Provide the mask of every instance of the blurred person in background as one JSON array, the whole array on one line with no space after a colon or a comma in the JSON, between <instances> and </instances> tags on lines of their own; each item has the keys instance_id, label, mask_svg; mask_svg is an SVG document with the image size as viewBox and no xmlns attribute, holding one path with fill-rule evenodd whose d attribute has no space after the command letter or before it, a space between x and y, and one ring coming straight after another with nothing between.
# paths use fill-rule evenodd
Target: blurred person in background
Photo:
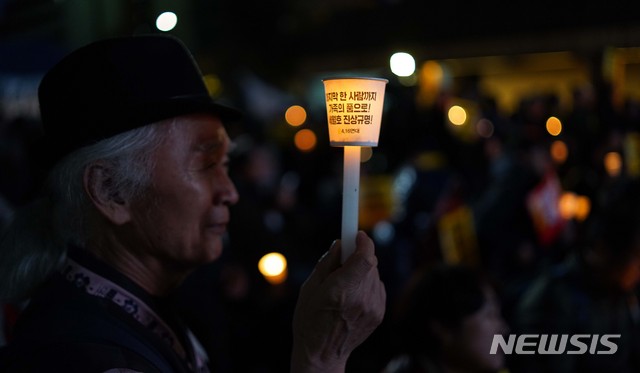
<instances>
[{"instance_id":1,"label":"blurred person in background","mask_svg":"<svg viewBox=\"0 0 640 373\"><path fill-rule=\"evenodd\" d=\"M39 88L41 116L45 130L44 155L52 170L40 197L25 208L18 210L0 238L0 299L29 299L28 305L15 326L11 343L0 351L1 372L47 371L83 372L128 371L161 372L209 372L209 364L200 343L175 310L172 295L189 274L221 256L230 207L240 198L227 170L231 142L222 123L238 120L238 111L211 101L198 67L184 44L171 36L149 35L97 41L68 55L45 75ZM351 352L363 342L381 322L385 307L385 290L378 274L373 242L362 232L358 234L355 253L341 266L339 240L323 256L300 290L293 318L291 372L343 372ZM244 351L249 359L253 351Z\"/></svg>"},{"instance_id":2,"label":"blurred person in background","mask_svg":"<svg viewBox=\"0 0 640 373\"><path fill-rule=\"evenodd\" d=\"M491 283L479 270L467 266L438 263L416 271L405 292L396 304L395 313L390 317L393 329L394 356L384 369L382 373L446 373L497 372L505 368L505 360L502 354L489 354L494 335L506 332L507 326L500 313L500 306L497 294Z\"/></svg>"},{"instance_id":3,"label":"blurred person in background","mask_svg":"<svg viewBox=\"0 0 640 373\"><path fill-rule=\"evenodd\" d=\"M576 249L564 261L544 269L521 297L515 311L512 323L513 333L520 335L529 334L540 335L544 334L571 337L580 335L585 348L580 352L580 345L567 340L564 349L560 338L553 347L549 344L539 347L560 349L562 353L550 354L533 353L528 355L512 354L513 372L563 372L638 372L640 368L640 311L638 299L638 285L640 281L640 198L638 181L624 177L608 184L600 196L602 205L597 207L588 221L588 236L580 240L586 247ZM615 351L609 354L610 346L601 344L603 335L616 335L609 340L615 345ZM596 336L595 344L591 339Z\"/></svg>"}]
</instances>

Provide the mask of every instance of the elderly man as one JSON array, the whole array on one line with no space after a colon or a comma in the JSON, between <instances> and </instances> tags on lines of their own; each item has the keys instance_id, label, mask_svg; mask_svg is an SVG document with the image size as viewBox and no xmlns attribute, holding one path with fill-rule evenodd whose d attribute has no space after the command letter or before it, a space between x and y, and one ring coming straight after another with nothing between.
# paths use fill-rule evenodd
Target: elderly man
<instances>
[{"instance_id":1,"label":"elderly man","mask_svg":"<svg viewBox=\"0 0 640 373\"><path fill-rule=\"evenodd\" d=\"M71 53L45 75L38 90L46 143L45 149L51 169L42 198L16 214L9 228L2 235L0 258L0 293L5 300L29 297L30 302L16 326L11 344L2 352L1 371L128 372L208 372L207 359L193 334L174 312L166 297L195 269L220 257L224 234L230 218L228 208L240 198L227 172L230 141L222 123L239 119L236 110L211 101L198 68L186 47L174 37L150 35L102 40ZM351 351L366 339L382 320L385 304L385 289L379 278L373 243L364 233L359 233L356 252L341 266L339 240L320 261L301 289L293 321L292 372L343 372Z\"/></svg>"}]
</instances>

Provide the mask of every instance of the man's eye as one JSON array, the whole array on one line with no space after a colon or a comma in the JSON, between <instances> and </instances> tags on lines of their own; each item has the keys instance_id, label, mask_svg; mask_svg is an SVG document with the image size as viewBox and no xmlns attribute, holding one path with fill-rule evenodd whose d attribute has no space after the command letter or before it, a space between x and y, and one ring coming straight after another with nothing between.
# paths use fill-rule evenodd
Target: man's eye
<instances>
[{"instance_id":1,"label":"man's eye","mask_svg":"<svg viewBox=\"0 0 640 373\"><path fill-rule=\"evenodd\" d=\"M228 171L230 166L230 162L227 160L223 160L225 161L216 161L210 162L205 164L204 170L210 170L219 167L223 168L226 171Z\"/></svg>"}]
</instances>

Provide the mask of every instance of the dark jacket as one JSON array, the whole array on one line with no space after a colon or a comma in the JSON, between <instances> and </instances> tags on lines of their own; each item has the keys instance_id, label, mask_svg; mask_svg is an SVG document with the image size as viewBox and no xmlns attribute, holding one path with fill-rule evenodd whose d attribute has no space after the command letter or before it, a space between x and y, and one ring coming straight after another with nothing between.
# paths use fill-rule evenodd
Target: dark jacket
<instances>
[{"instance_id":1,"label":"dark jacket","mask_svg":"<svg viewBox=\"0 0 640 373\"><path fill-rule=\"evenodd\" d=\"M0 372L34 372L53 371L76 372L104 372L111 369L127 369L143 372L202 372L207 370L194 368L195 352L186 328L175 315L165 300L154 298L123 275L92 257L82 252L75 252L69 255L76 262L110 284L115 284L117 289L126 289L125 294L133 295L131 303L126 297L114 295L115 291L107 291L102 295L91 294L87 289L95 289L89 278L78 273L70 273L68 267L61 272L53 275L31 300L15 326L11 343L0 352ZM183 349L183 356L164 339L171 337L158 332L157 323L168 326L169 333ZM136 319L140 307L159 317L145 324Z\"/></svg>"}]
</instances>

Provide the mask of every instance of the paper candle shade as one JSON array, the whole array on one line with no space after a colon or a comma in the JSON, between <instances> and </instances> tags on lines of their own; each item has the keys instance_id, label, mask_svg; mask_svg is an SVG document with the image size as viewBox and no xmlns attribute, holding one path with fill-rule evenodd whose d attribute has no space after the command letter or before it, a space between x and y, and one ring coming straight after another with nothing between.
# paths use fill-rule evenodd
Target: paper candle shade
<instances>
[{"instance_id":1,"label":"paper candle shade","mask_svg":"<svg viewBox=\"0 0 640 373\"><path fill-rule=\"evenodd\" d=\"M323 79L329 131L330 146L377 146L379 137L383 109L385 88L388 80L379 78L357 77L347 77L343 78L331 78Z\"/></svg>"}]
</instances>

